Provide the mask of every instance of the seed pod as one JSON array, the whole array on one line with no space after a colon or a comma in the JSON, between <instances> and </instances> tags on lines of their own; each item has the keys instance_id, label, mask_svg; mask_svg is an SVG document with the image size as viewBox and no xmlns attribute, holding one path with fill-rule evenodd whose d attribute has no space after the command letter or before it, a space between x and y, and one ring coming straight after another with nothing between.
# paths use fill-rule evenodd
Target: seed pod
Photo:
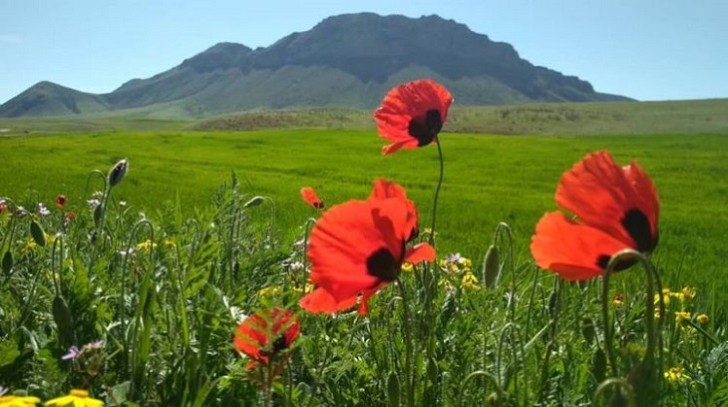
<instances>
[{"instance_id":1,"label":"seed pod","mask_svg":"<svg viewBox=\"0 0 728 407\"><path fill-rule=\"evenodd\" d=\"M585 339L588 344L592 344L594 340L596 333L594 323L592 319L586 317L582 319L581 326L581 332Z\"/></svg>"},{"instance_id":2,"label":"seed pod","mask_svg":"<svg viewBox=\"0 0 728 407\"><path fill-rule=\"evenodd\" d=\"M548 301L548 311L551 319L554 319L556 316L558 301L558 296L556 291L552 291L550 295Z\"/></svg>"},{"instance_id":3,"label":"seed pod","mask_svg":"<svg viewBox=\"0 0 728 407\"><path fill-rule=\"evenodd\" d=\"M3 274L8 275L12 272L13 263L13 259L12 254L9 250L3 255L2 262L2 268Z\"/></svg>"},{"instance_id":4,"label":"seed pod","mask_svg":"<svg viewBox=\"0 0 728 407\"><path fill-rule=\"evenodd\" d=\"M122 181L126 174L128 170L128 161L126 158L119 161L113 166L108 175L107 180L109 187L113 187L117 185Z\"/></svg>"},{"instance_id":5,"label":"seed pod","mask_svg":"<svg viewBox=\"0 0 728 407\"><path fill-rule=\"evenodd\" d=\"M93 215L94 224L96 227L100 227L99 226L103 217L103 214L105 209L105 205L103 203L98 205L95 207Z\"/></svg>"},{"instance_id":6,"label":"seed pod","mask_svg":"<svg viewBox=\"0 0 728 407\"><path fill-rule=\"evenodd\" d=\"M389 375L387 384L389 404L392 407L400 407L400 387L399 380L395 372L391 371Z\"/></svg>"},{"instance_id":7,"label":"seed pod","mask_svg":"<svg viewBox=\"0 0 728 407\"><path fill-rule=\"evenodd\" d=\"M252 198L247 202L244 205L245 208L254 207L258 206L264 202L264 198L260 196L256 196Z\"/></svg>"},{"instance_id":8,"label":"seed pod","mask_svg":"<svg viewBox=\"0 0 728 407\"><path fill-rule=\"evenodd\" d=\"M491 288L495 286L497 282L499 275L500 264L499 259L499 254L497 246L492 244L488 249L485 256L482 273L484 283L487 288Z\"/></svg>"},{"instance_id":9,"label":"seed pod","mask_svg":"<svg viewBox=\"0 0 728 407\"><path fill-rule=\"evenodd\" d=\"M55 296L52 306L52 312L54 320L58 328L58 333L59 343L64 349L72 345L76 342L73 327L73 321L71 312L65 300L59 296Z\"/></svg>"},{"instance_id":10,"label":"seed pod","mask_svg":"<svg viewBox=\"0 0 728 407\"><path fill-rule=\"evenodd\" d=\"M429 380L432 385L436 384L438 380L439 372L437 361L433 358L431 357L428 361L426 369L427 375Z\"/></svg>"},{"instance_id":11,"label":"seed pod","mask_svg":"<svg viewBox=\"0 0 728 407\"><path fill-rule=\"evenodd\" d=\"M45 234L41 225L35 221L32 221L30 227L30 232L33 239L37 245L44 247L46 244Z\"/></svg>"},{"instance_id":12,"label":"seed pod","mask_svg":"<svg viewBox=\"0 0 728 407\"><path fill-rule=\"evenodd\" d=\"M591 358L591 371L593 376L598 383L604 381L606 376L607 362L605 352L601 348L597 348L593 354Z\"/></svg>"}]
</instances>

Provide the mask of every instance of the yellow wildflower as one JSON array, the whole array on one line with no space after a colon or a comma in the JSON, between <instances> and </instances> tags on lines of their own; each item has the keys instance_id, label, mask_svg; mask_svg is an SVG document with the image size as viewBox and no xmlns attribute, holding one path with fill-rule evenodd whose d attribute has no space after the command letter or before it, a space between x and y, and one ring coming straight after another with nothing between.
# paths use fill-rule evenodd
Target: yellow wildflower
<instances>
[{"instance_id":1,"label":"yellow wildflower","mask_svg":"<svg viewBox=\"0 0 728 407\"><path fill-rule=\"evenodd\" d=\"M670 306L670 300L671 292L667 289L663 289L663 293L662 295L665 308ZM654 304L659 306L660 296L659 294L655 294L654 299Z\"/></svg>"},{"instance_id":2,"label":"yellow wildflower","mask_svg":"<svg viewBox=\"0 0 728 407\"><path fill-rule=\"evenodd\" d=\"M176 248L176 244L173 240L169 239L165 239L164 242L165 247L169 249L173 249Z\"/></svg>"},{"instance_id":3,"label":"yellow wildflower","mask_svg":"<svg viewBox=\"0 0 728 407\"><path fill-rule=\"evenodd\" d=\"M664 376L667 381L672 384L680 383L684 383L689 381L690 377L684 373L683 367L671 367L668 371L664 372Z\"/></svg>"},{"instance_id":4,"label":"yellow wildflower","mask_svg":"<svg viewBox=\"0 0 728 407\"><path fill-rule=\"evenodd\" d=\"M697 322L702 325L707 325L709 322L710 321L708 316L705 314L699 314L696 318Z\"/></svg>"},{"instance_id":5,"label":"yellow wildflower","mask_svg":"<svg viewBox=\"0 0 728 407\"><path fill-rule=\"evenodd\" d=\"M618 307L620 307L624 305L624 295L620 293L615 295L612 301L613 306Z\"/></svg>"},{"instance_id":6,"label":"yellow wildflower","mask_svg":"<svg viewBox=\"0 0 728 407\"><path fill-rule=\"evenodd\" d=\"M440 260L439 264L443 270L450 274L459 275L467 273L471 271L472 264L471 260L467 258L460 255L460 253L455 253L448 256L444 259Z\"/></svg>"},{"instance_id":7,"label":"yellow wildflower","mask_svg":"<svg viewBox=\"0 0 728 407\"><path fill-rule=\"evenodd\" d=\"M36 397L26 396L5 395L0 397L0 407L32 407L37 405L41 400Z\"/></svg>"},{"instance_id":8,"label":"yellow wildflower","mask_svg":"<svg viewBox=\"0 0 728 407\"><path fill-rule=\"evenodd\" d=\"M308 294L314 290L314 285L308 282L306 282L304 287L303 290L300 288L295 286L292 288L295 292L300 293ZM260 291L259 294L260 296Z\"/></svg>"},{"instance_id":9,"label":"yellow wildflower","mask_svg":"<svg viewBox=\"0 0 728 407\"><path fill-rule=\"evenodd\" d=\"M446 289L446 290L450 290L454 288L449 280L449 279L446 278L439 281L438 286L440 286Z\"/></svg>"},{"instance_id":10,"label":"yellow wildflower","mask_svg":"<svg viewBox=\"0 0 728 407\"><path fill-rule=\"evenodd\" d=\"M270 287L265 287L259 290L258 293L258 297L265 298L273 297L279 295L281 291L280 287L278 286L268 286Z\"/></svg>"},{"instance_id":11,"label":"yellow wildflower","mask_svg":"<svg viewBox=\"0 0 728 407\"><path fill-rule=\"evenodd\" d=\"M480 286L479 286L477 277L471 272L467 272L462 276L461 286L468 288L476 289L480 289Z\"/></svg>"},{"instance_id":12,"label":"yellow wildflower","mask_svg":"<svg viewBox=\"0 0 728 407\"><path fill-rule=\"evenodd\" d=\"M688 300L692 300L696 295L696 290L690 287L685 287L680 291L681 297L681 301Z\"/></svg>"},{"instance_id":13,"label":"yellow wildflower","mask_svg":"<svg viewBox=\"0 0 728 407\"><path fill-rule=\"evenodd\" d=\"M152 242L151 240L147 239L147 240L136 245L137 250L142 251L147 253L151 250L157 247L157 244Z\"/></svg>"},{"instance_id":14,"label":"yellow wildflower","mask_svg":"<svg viewBox=\"0 0 728 407\"><path fill-rule=\"evenodd\" d=\"M401 271L404 272L412 272L414 269L412 264L407 262L404 262L401 267Z\"/></svg>"},{"instance_id":15,"label":"yellow wildflower","mask_svg":"<svg viewBox=\"0 0 728 407\"><path fill-rule=\"evenodd\" d=\"M680 323L683 324L690 320L692 315L688 312L684 311L677 311L679 312L675 312L675 317L676 323Z\"/></svg>"},{"instance_id":16,"label":"yellow wildflower","mask_svg":"<svg viewBox=\"0 0 728 407\"><path fill-rule=\"evenodd\" d=\"M85 390L76 389L72 389L68 395L59 397L48 401L44 404L47 407L101 407L105 404L100 400L89 397L89 393Z\"/></svg>"},{"instance_id":17,"label":"yellow wildflower","mask_svg":"<svg viewBox=\"0 0 728 407\"><path fill-rule=\"evenodd\" d=\"M21 252L25 253L24 254L30 251L31 251L37 247L37 243L33 240L31 239L27 241L27 242L23 248L21 248Z\"/></svg>"}]
</instances>

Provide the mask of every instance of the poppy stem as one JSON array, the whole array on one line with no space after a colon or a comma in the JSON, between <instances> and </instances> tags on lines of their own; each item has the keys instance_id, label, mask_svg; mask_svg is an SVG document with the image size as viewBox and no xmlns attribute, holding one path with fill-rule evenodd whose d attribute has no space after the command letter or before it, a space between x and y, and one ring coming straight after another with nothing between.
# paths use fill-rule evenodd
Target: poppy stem
<instances>
[{"instance_id":1,"label":"poppy stem","mask_svg":"<svg viewBox=\"0 0 728 407\"><path fill-rule=\"evenodd\" d=\"M405 370L406 378L407 400L407 406L414 406L415 390L415 384L412 360L413 358L413 345L411 320L405 287L399 275L396 280L401 294L404 313L405 358Z\"/></svg>"},{"instance_id":2,"label":"poppy stem","mask_svg":"<svg viewBox=\"0 0 728 407\"><path fill-rule=\"evenodd\" d=\"M615 377L617 376L616 358L612 342L612 323L609 317L609 277L611 273L611 269L608 264L607 270L605 270L602 287L602 316L604 336L604 345L611 370L611 375Z\"/></svg>"},{"instance_id":3,"label":"poppy stem","mask_svg":"<svg viewBox=\"0 0 728 407\"><path fill-rule=\"evenodd\" d=\"M602 294L602 312L604 328L605 347L612 370L612 375L617 376L616 357L612 345L612 335L608 309L609 299L609 291L608 286L609 276L618 264L625 259L636 259L644 267L647 277L645 307L645 320L647 335L647 345L643 362L649 365L654 360L656 351L658 355L658 367L657 371L661 371L662 357L662 322L665 317L665 308L659 275L647 257L641 253L631 249L625 249L612 256L605 270ZM657 296L660 317L655 322L655 296Z\"/></svg>"},{"instance_id":4,"label":"poppy stem","mask_svg":"<svg viewBox=\"0 0 728 407\"><path fill-rule=\"evenodd\" d=\"M433 203L432 217L429 240L429 244L435 248L435 233L436 221L437 209L439 194L443 180L444 174L444 167L443 156L439 136L435 136L434 139L437 146L438 151L439 163L439 177L434 196Z\"/></svg>"}]
</instances>

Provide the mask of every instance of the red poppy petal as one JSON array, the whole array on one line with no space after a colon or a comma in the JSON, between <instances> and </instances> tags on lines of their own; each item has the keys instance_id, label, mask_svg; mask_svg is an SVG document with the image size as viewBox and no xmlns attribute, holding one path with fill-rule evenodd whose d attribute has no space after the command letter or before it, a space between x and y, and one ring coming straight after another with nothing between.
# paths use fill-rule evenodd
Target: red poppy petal
<instances>
[{"instance_id":1,"label":"red poppy petal","mask_svg":"<svg viewBox=\"0 0 728 407\"><path fill-rule=\"evenodd\" d=\"M380 284L374 288L368 289L363 291L359 307L357 311L359 315L366 315L368 312L368 300L382 288L385 284Z\"/></svg>"},{"instance_id":2,"label":"red poppy petal","mask_svg":"<svg viewBox=\"0 0 728 407\"><path fill-rule=\"evenodd\" d=\"M358 294L341 300L336 299L326 290L322 288L318 288L306 295L298 302L301 308L313 313L332 313L349 309L356 305L358 298Z\"/></svg>"},{"instance_id":3,"label":"red poppy petal","mask_svg":"<svg viewBox=\"0 0 728 407\"><path fill-rule=\"evenodd\" d=\"M582 223L600 229L636 249L643 251L651 251L656 243L657 235L657 218L659 203L654 184L636 163L624 168L616 164L608 152L597 152L587 156L563 175L556 192L556 203L575 214Z\"/></svg>"},{"instance_id":4,"label":"red poppy petal","mask_svg":"<svg viewBox=\"0 0 728 407\"><path fill-rule=\"evenodd\" d=\"M409 241L418 235L418 214L414 202L407 199L407 195L404 188L395 182L382 179L377 179L374 183L373 189L368 199L377 199L398 198L404 200L407 206L407 222L406 229L410 233L405 237L406 241Z\"/></svg>"},{"instance_id":5,"label":"red poppy petal","mask_svg":"<svg viewBox=\"0 0 728 407\"><path fill-rule=\"evenodd\" d=\"M585 280L602 275L604 267L612 255L624 249L629 249L628 245L620 241L598 229L568 220L564 214L559 212L552 212L544 215L536 226L536 230L531 243L531 251L537 265L542 268L551 270L567 280Z\"/></svg>"},{"instance_id":6,"label":"red poppy petal","mask_svg":"<svg viewBox=\"0 0 728 407\"><path fill-rule=\"evenodd\" d=\"M651 228L652 236L658 238L659 204L659 198L656 187L652 180L642 168L634 162L629 165L622 168L637 194L636 197L638 201L637 207L641 208L648 218Z\"/></svg>"},{"instance_id":7,"label":"red poppy petal","mask_svg":"<svg viewBox=\"0 0 728 407\"><path fill-rule=\"evenodd\" d=\"M321 209L324 208L324 203L318 196L314 189L310 187L304 187L300 189L300 193L304 201L311 206L317 209Z\"/></svg>"},{"instance_id":8,"label":"red poppy petal","mask_svg":"<svg viewBox=\"0 0 728 407\"><path fill-rule=\"evenodd\" d=\"M264 328L264 323L260 316L256 314L249 317L239 324L235 336L233 344L238 351L243 353L252 358L259 360L263 357L259 350L266 344L266 337L263 332Z\"/></svg>"},{"instance_id":9,"label":"red poppy petal","mask_svg":"<svg viewBox=\"0 0 728 407\"><path fill-rule=\"evenodd\" d=\"M393 154L403 148L410 149L417 149L417 141L413 142L399 142L387 145L383 147L381 151L383 155Z\"/></svg>"},{"instance_id":10,"label":"red poppy petal","mask_svg":"<svg viewBox=\"0 0 728 407\"><path fill-rule=\"evenodd\" d=\"M402 186L395 182L379 178L375 180L372 191L370 194L369 199L401 198L406 199L407 197L406 192Z\"/></svg>"},{"instance_id":11,"label":"red poppy petal","mask_svg":"<svg viewBox=\"0 0 728 407\"><path fill-rule=\"evenodd\" d=\"M436 256L436 252L434 248L430 245L426 243L422 243L408 249L403 260L412 264L416 264L425 261L434 262Z\"/></svg>"}]
</instances>

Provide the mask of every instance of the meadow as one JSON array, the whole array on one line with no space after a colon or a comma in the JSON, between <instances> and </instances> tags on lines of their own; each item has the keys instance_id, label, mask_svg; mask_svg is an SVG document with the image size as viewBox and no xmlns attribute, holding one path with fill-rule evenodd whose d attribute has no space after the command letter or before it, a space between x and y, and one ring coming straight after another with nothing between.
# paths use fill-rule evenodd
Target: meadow
<instances>
[{"instance_id":1,"label":"meadow","mask_svg":"<svg viewBox=\"0 0 728 407\"><path fill-rule=\"evenodd\" d=\"M23 203L32 208L34 200L49 204L58 193L70 196L69 206L81 212L97 184L86 185L90 169L105 168L125 157L131 162L131 175L117 196L139 211L154 211L167 206L177 206L186 216L211 203L212 193L235 173L241 182L243 193L268 197L277 230L289 241L299 233L307 218L314 215L301 201L298 191L303 186L313 186L327 203L334 204L353 198L365 199L375 177L398 180L417 203L424 223L430 218L433 183L437 181L437 153L434 148L415 152L406 151L396 158L378 154L382 143L373 131L304 129L242 132L121 132L0 138L4 159L0 171L4 196L33 198ZM676 266L666 275L680 277L684 284L723 284L714 277L726 268L728 232L719 221L728 217L728 138L718 135L662 135L581 137L576 136L544 137L446 133L442 137L446 170L440 205L440 245L445 252L458 252L475 259L483 256L494 227L500 222L507 222L514 231L520 262L530 259L527 247L535 223L544 212L555 209L553 191L562 173L590 151L608 149L621 164L637 161L655 178L662 201L661 228L663 237L655 259Z\"/></svg>"},{"instance_id":2,"label":"meadow","mask_svg":"<svg viewBox=\"0 0 728 407\"><path fill-rule=\"evenodd\" d=\"M13 253L14 263L4 271L0 336L0 384L46 398L83 384L110 405L252 405L260 402L258 382L229 344L239 315L272 305L295 307L306 278L291 265L304 259L298 240L305 237L307 222L321 213L301 202L300 187L312 186L328 206L368 196L375 177L397 180L417 204L422 229L430 227L433 193L438 175L438 154L434 146L383 157L379 152L383 143L372 129L279 129L243 132L186 131L173 124L161 131L105 131L18 135L0 138L0 195L34 212L40 202L55 212L45 219L35 214L15 223L7 215L1 219L2 251ZM664 405L710 405L728 398L728 347L725 342L728 242L728 138L720 134L662 134L579 136L490 135L461 132L440 134L445 171L438 207L436 233L438 263L457 252L470 261L449 266L469 269L480 279L475 289L444 270L434 273L449 285L432 298L420 287L426 272L419 269L405 276L402 292L391 286L374 298L367 318L346 312L334 318L301 315L302 335L270 397L278 405L476 405L589 405L601 382L610 376L600 364L606 339L598 310L604 300L598 283L567 284L534 267L528 246L537 221L545 212L555 210L554 191L561 174L591 151L609 150L621 165L636 160L655 180L660 197L660 244L651 259L659 271L663 286L678 294L684 287L694 290L694 298L675 300L668 310L709 314L711 322L705 330L690 331L670 314L664 320L664 368L679 366L691 380L676 380L662 389L660 399ZM620 364L616 373L627 376L645 351L641 342L645 296L641 271L626 271L612 277L612 295L624 295L624 305L614 305ZM104 191L102 175L123 157L129 159L129 171L109 199L104 233L87 202L95 191ZM103 338L103 368L93 373L59 359L70 344L79 346ZM486 252L492 243L500 250L498 284L485 287ZM400 321L410 321L416 333L433 341L419 344L412 362ZM32 221L63 242L30 249ZM68 227L52 207L58 194L69 197L65 208L79 215ZM55 301L63 296L74 322L60 328ZM399 305L408 294L415 310L427 303L434 315L416 314L410 318ZM417 390L408 388L410 374L416 375Z\"/></svg>"}]
</instances>

